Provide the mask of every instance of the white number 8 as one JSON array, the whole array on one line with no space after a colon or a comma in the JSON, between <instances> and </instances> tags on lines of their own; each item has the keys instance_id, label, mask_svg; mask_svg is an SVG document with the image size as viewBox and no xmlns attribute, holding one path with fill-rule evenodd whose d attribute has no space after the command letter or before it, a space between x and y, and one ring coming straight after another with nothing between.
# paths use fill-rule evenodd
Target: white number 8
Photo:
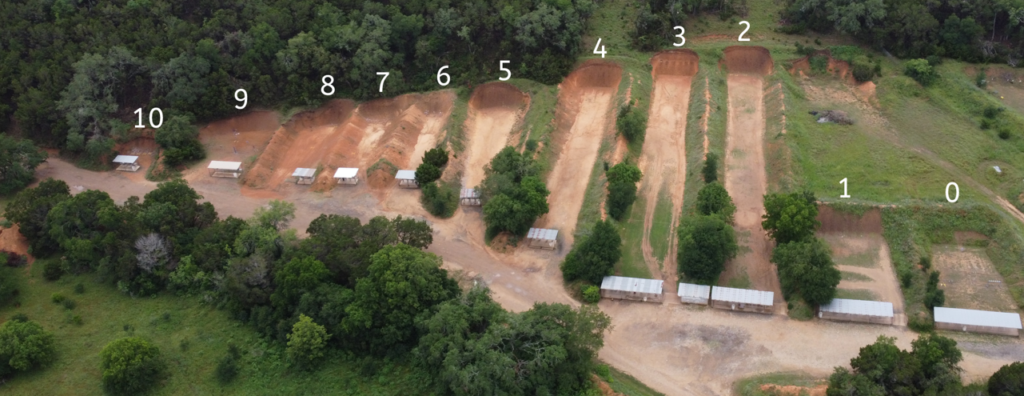
<instances>
[{"instance_id":1,"label":"white number 8","mask_svg":"<svg viewBox=\"0 0 1024 396\"><path fill-rule=\"evenodd\" d=\"M326 96L330 96L335 93L335 89L333 86L334 78L330 75L325 75L322 79L323 85L321 89L322 94ZM330 88L330 92L327 91L327 88Z\"/></svg>"}]
</instances>

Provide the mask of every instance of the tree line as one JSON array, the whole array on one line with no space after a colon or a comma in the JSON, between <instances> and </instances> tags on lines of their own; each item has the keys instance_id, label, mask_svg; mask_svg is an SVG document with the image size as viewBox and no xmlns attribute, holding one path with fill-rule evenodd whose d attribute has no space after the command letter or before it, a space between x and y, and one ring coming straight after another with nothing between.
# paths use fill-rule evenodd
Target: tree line
<instances>
[{"instance_id":1,"label":"tree line","mask_svg":"<svg viewBox=\"0 0 1024 396\"><path fill-rule=\"evenodd\" d=\"M508 68L515 76L555 84L569 71L575 59L586 20L596 7L592 0L508 0L493 2L430 0L391 2L336 0L324 2L310 0L250 2L237 0L193 1L144 0L36 1L19 0L0 3L0 129L19 132L37 142L94 158L110 153L113 139L124 137L135 130L137 108L146 116L153 107L161 108L168 119L177 116L194 123L237 114L234 92L241 87L247 90L247 107L315 106L331 98L321 93L334 91L333 97L365 99L438 88L438 70L445 65L454 85L470 85L499 77L499 60L509 60ZM391 72L383 92L379 92L380 72ZM331 75L330 89L324 76Z\"/></svg>"},{"instance_id":2,"label":"tree line","mask_svg":"<svg viewBox=\"0 0 1024 396\"><path fill-rule=\"evenodd\" d=\"M441 266L441 257L424 250L432 243L432 229L422 220L378 216L365 223L352 217L324 213L310 223L302 240L287 226L294 217L294 204L276 200L256 210L249 219L219 218L215 209L181 179L161 183L141 200L135 196L118 205L104 192L90 189L72 196L65 181L50 179L17 194L5 210L6 218L18 224L47 280L55 280L67 273L91 273L129 295L142 296L168 292L212 302L286 348L288 359L297 370L315 370L327 356L338 353L408 359L431 376L437 394L577 394L591 389L590 373L610 319L592 306L576 309L560 304L538 304L524 313L505 312L481 286L464 290ZM104 387L113 394L137 394L156 382L154 378L166 374L155 347L140 339L117 340L102 352ZM228 351L217 370L218 377L231 379L238 372L239 351ZM38 333L32 325L11 325L30 335ZM14 367L19 370L40 366L44 359Z\"/></svg>"}]
</instances>

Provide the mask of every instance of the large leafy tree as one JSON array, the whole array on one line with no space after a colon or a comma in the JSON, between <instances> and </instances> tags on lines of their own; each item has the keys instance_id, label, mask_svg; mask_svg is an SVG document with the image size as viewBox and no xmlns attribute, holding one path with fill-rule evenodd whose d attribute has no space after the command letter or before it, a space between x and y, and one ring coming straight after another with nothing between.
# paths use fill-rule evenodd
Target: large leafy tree
<instances>
[{"instance_id":1,"label":"large leafy tree","mask_svg":"<svg viewBox=\"0 0 1024 396\"><path fill-rule=\"evenodd\" d=\"M679 272L700 283L711 284L716 282L724 267L725 261L734 257L738 249L734 229L719 217L699 215L684 220L678 230L679 246L677 256L677 263Z\"/></svg>"},{"instance_id":2,"label":"large leafy tree","mask_svg":"<svg viewBox=\"0 0 1024 396\"><path fill-rule=\"evenodd\" d=\"M0 195L7 195L22 189L34 180L34 171L37 166L46 160L47 156L46 152L34 146L31 141L24 139L17 139L4 134L0 138Z\"/></svg>"},{"instance_id":3,"label":"large leafy tree","mask_svg":"<svg viewBox=\"0 0 1024 396\"><path fill-rule=\"evenodd\" d=\"M4 216L9 220L18 224L20 233L28 239L32 251L37 257L53 252L60 247L55 239L50 237L49 230L46 222L47 216L51 209L59 203L71 198L70 189L64 181L48 178L40 183L37 187L24 190L18 193L11 202L6 205Z\"/></svg>"},{"instance_id":4,"label":"large leafy tree","mask_svg":"<svg viewBox=\"0 0 1024 396\"><path fill-rule=\"evenodd\" d=\"M730 196L722 184L717 182L708 183L698 191L696 206L697 212L703 215L716 215L720 217L728 223L732 223L734 213L736 208Z\"/></svg>"},{"instance_id":5,"label":"large leafy tree","mask_svg":"<svg viewBox=\"0 0 1024 396\"><path fill-rule=\"evenodd\" d=\"M165 372L166 365L161 356L159 348L139 337L127 337L113 341L104 347L100 355L103 386L107 392L117 395L135 395L144 393L154 386Z\"/></svg>"},{"instance_id":6,"label":"large leafy tree","mask_svg":"<svg viewBox=\"0 0 1024 396\"><path fill-rule=\"evenodd\" d=\"M104 256L105 237L120 225L119 209L107 193L95 190L87 190L79 194L58 203L48 213L46 221L49 237L57 242L69 261L80 268L95 268Z\"/></svg>"},{"instance_id":7,"label":"large leafy tree","mask_svg":"<svg viewBox=\"0 0 1024 396\"><path fill-rule=\"evenodd\" d=\"M809 192L802 193L777 193L765 195L764 199L765 213L763 217L762 226L775 241L779 244L795 241L800 241L812 237L816 229L820 224L816 219L818 212L815 196Z\"/></svg>"},{"instance_id":8,"label":"large leafy tree","mask_svg":"<svg viewBox=\"0 0 1024 396\"><path fill-rule=\"evenodd\" d=\"M583 240L575 245L561 265L563 276L566 281L584 280L592 284L599 285L604 277L612 274L613 267L621 256L621 239L614 225L609 221L597 221L590 234Z\"/></svg>"},{"instance_id":9,"label":"large leafy tree","mask_svg":"<svg viewBox=\"0 0 1024 396\"><path fill-rule=\"evenodd\" d=\"M176 179L171 181L160 183L157 188L147 193L142 204L140 216L144 225L148 228L170 238L177 247L189 247L197 234L203 229L210 226L217 221L217 213L210 202L198 202L203 198L182 179Z\"/></svg>"},{"instance_id":10,"label":"large leafy tree","mask_svg":"<svg viewBox=\"0 0 1024 396\"><path fill-rule=\"evenodd\" d=\"M876 342L861 348L860 352L850 363L852 370L837 366L829 379L828 396L861 395L910 395L933 394L958 394L961 384L959 374L961 370L958 365L963 358L954 340L934 334L926 334L912 342L912 351L902 350L895 345L895 338L879 336Z\"/></svg>"},{"instance_id":11,"label":"large leafy tree","mask_svg":"<svg viewBox=\"0 0 1024 396\"><path fill-rule=\"evenodd\" d=\"M529 176L522 179L521 183L506 194L501 193L486 202L483 207L484 221L488 226L497 231L504 231L519 235L524 234L538 217L548 212L547 197L550 193L538 176Z\"/></svg>"},{"instance_id":12,"label":"large leafy tree","mask_svg":"<svg viewBox=\"0 0 1024 396\"><path fill-rule=\"evenodd\" d=\"M315 368L322 360L325 355L324 350L331 336L322 325L313 322L311 318L305 315L300 315L299 320L293 325L291 333L288 335L287 352L289 360L298 367L309 369Z\"/></svg>"},{"instance_id":13,"label":"large leafy tree","mask_svg":"<svg viewBox=\"0 0 1024 396\"><path fill-rule=\"evenodd\" d=\"M447 271L442 269L440 257L403 244L386 247L374 254L366 276L357 281L354 291L354 300L346 309L347 317L343 320L343 325L353 344L361 349L378 352L384 352L392 348L412 347L417 340L416 322L433 314L437 305L461 294L458 284L447 276Z\"/></svg>"},{"instance_id":14,"label":"large leafy tree","mask_svg":"<svg viewBox=\"0 0 1024 396\"><path fill-rule=\"evenodd\" d=\"M987 384L987 389L990 396L1008 396L1024 394L1024 362L1017 362L1005 365L990 377Z\"/></svg>"},{"instance_id":15,"label":"large leafy tree","mask_svg":"<svg viewBox=\"0 0 1024 396\"><path fill-rule=\"evenodd\" d=\"M274 277L276 288L271 297L271 301L275 307L281 308L289 312L295 308L303 294L315 289L330 278L330 273L322 263L311 257L294 258L276 272Z\"/></svg>"},{"instance_id":16,"label":"large leafy tree","mask_svg":"<svg viewBox=\"0 0 1024 396\"><path fill-rule=\"evenodd\" d=\"M372 255L384 247L400 243L425 250L432 242L432 228L424 221L398 216L391 220L382 216L374 217L364 225L355 217L323 214L312 221L307 229L309 237L302 241L302 251L314 257L324 263L334 276L335 282L354 284L356 278L365 275L367 268L370 264Z\"/></svg>"},{"instance_id":17,"label":"large leafy tree","mask_svg":"<svg viewBox=\"0 0 1024 396\"><path fill-rule=\"evenodd\" d=\"M813 238L808 240L781 244L774 249L771 259L772 263L777 265L782 290L787 299L796 294L812 305L826 304L836 296L836 289L841 279L841 274L832 260L830 250L826 243L817 238Z\"/></svg>"},{"instance_id":18,"label":"large leafy tree","mask_svg":"<svg viewBox=\"0 0 1024 396\"><path fill-rule=\"evenodd\" d=\"M624 161L612 167L606 172L608 183L608 196L606 206L608 214L617 220L621 220L625 213L627 208L635 201L637 194L637 184L643 176L640 170L636 165L629 164Z\"/></svg>"},{"instance_id":19,"label":"large leafy tree","mask_svg":"<svg viewBox=\"0 0 1024 396\"><path fill-rule=\"evenodd\" d=\"M7 376L19 372L28 371L45 365L53 361L56 352L54 335L46 331L36 322L13 319L5 322L0 326L0 376Z\"/></svg>"}]
</instances>

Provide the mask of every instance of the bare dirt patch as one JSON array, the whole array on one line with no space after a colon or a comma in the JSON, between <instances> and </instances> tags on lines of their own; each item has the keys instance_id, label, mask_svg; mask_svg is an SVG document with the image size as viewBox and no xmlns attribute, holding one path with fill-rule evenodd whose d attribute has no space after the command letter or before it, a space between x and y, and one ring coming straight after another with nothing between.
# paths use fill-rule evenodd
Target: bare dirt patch
<instances>
[{"instance_id":1,"label":"bare dirt patch","mask_svg":"<svg viewBox=\"0 0 1024 396\"><path fill-rule=\"evenodd\" d=\"M819 204L817 219L821 224L817 232L828 233L882 233L881 213L879 209L870 209L860 216L835 210L830 205Z\"/></svg>"},{"instance_id":2,"label":"bare dirt patch","mask_svg":"<svg viewBox=\"0 0 1024 396\"><path fill-rule=\"evenodd\" d=\"M244 161L259 154L265 148L280 125L280 114L272 111L257 111L243 115L210 123L200 129L199 139L207 151L207 158L211 160L232 161ZM205 175L206 166L194 168Z\"/></svg>"},{"instance_id":3,"label":"bare dirt patch","mask_svg":"<svg viewBox=\"0 0 1024 396\"><path fill-rule=\"evenodd\" d=\"M481 85L475 89L469 103L468 114L464 129L468 140L465 166L462 182L465 187L477 187L484 179L484 168L499 151L509 144L509 137L512 130L521 120L528 108L530 100L528 95L509 84L500 82Z\"/></svg>"},{"instance_id":4,"label":"bare dirt patch","mask_svg":"<svg viewBox=\"0 0 1024 396\"><path fill-rule=\"evenodd\" d=\"M895 325L905 325L906 319L902 293L892 263L888 247L880 233L867 233L843 231L823 231L819 230L818 237L824 239L832 249L833 257L839 270L862 275L870 280L842 280L838 287L853 295L869 295L880 301L893 303ZM833 228L845 228L833 223ZM858 222L854 221L851 225L856 226Z\"/></svg>"},{"instance_id":5,"label":"bare dirt patch","mask_svg":"<svg viewBox=\"0 0 1024 396\"><path fill-rule=\"evenodd\" d=\"M944 290L947 298L946 306L958 308L986 310L993 311L1015 311L1017 308L1002 277L997 272L983 249L960 246L944 245L942 246L933 246L933 256L932 261L934 268L940 272L940 288Z\"/></svg>"},{"instance_id":6,"label":"bare dirt patch","mask_svg":"<svg viewBox=\"0 0 1024 396\"><path fill-rule=\"evenodd\" d=\"M30 246L29 241L20 232L19 225L15 224L8 228L0 228L0 250L13 252L27 256L29 265L34 261L34 257L29 255L28 251Z\"/></svg>"},{"instance_id":7,"label":"bare dirt patch","mask_svg":"<svg viewBox=\"0 0 1024 396\"><path fill-rule=\"evenodd\" d=\"M115 151L122 155L127 155L138 156L139 170L135 172L123 172L124 176L134 181L141 182L146 181L146 174L148 170L156 160L156 158L159 148L152 135L147 136L141 136L124 143L119 144L115 147Z\"/></svg>"},{"instance_id":8,"label":"bare dirt patch","mask_svg":"<svg viewBox=\"0 0 1024 396\"><path fill-rule=\"evenodd\" d=\"M612 99L617 89L622 76L621 68L614 63L589 60L567 77L559 86L559 94L556 112L556 129L553 142L557 156L557 161L547 180L547 188L552 192L548 199L550 210L539 222L543 227L558 229L566 238L566 246L572 245L572 237L590 177L602 140L611 134L614 119Z\"/></svg>"},{"instance_id":9,"label":"bare dirt patch","mask_svg":"<svg viewBox=\"0 0 1024 396\"><path fill-rule=\"evenodd\" d=\"M685 133L692 79L698 70L699 56L689 49L659 52L651 60L654 85L644 147L639 161L644 177L640 190L641 198L647 201L643 227L642 248L644 259L651 273L668 281L667 293L674 294L676 286L674 258L675 240L670 232L669 252L661 266L654 256L650 241L650 234L659 195L663 188L669 192L673 204L671 229L675 229L683 201L686 174Z\"/></svg>"},{"instance_id":10,"label":"bare dirt patch","mask_svg":"<svg viewBox=\"0 0 1024 396\"><path fill-rule=\"evenodd\" d=\"M767 181L764 151L765 118L764 113L764 83L763 76L771 72L772 60L767 50L761 47L727 47L725 51L724 65L730 73L727 77L728 101L728 112L725 168L725 186L737 208L734 222L741 250L737 257L729 262L719 280L719 284L726 285L729 280L746 272L755 290L775 291L775 302L780 304L783 300L774 265L770 264L771 243L760 225L764 211L762 196L767 192Z\"/></svg>"}]
</instances>

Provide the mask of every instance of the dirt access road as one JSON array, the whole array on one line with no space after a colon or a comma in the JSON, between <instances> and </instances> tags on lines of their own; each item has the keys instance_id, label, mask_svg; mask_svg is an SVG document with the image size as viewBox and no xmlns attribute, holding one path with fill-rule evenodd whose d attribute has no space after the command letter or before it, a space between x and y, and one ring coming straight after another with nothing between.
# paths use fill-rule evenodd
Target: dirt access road
<instances>
[{"instance_id":1,"label":"dirt access road","mask_svg":"<svg viewBox=\"0 0 1024 396\"><path fill-rule=\"evenodd\" d=\"M644 176L640 191L640 198L646 201L642 242L643 257L649 269L656 277L666 280L665 292L672 296L676 293L675 232L670 232L669 250L663 263L659 263L653 252L650 241L650 235L658 200L662 191L668 191L673 207L671 216L670 231L676 228L682 205L686 178L685 133L692 78L698 71L699 56L691 50L676 50L658 53L651 60L654 85L645 140L639 163Z\"/></svg>"},{"instance_id":2,"label":"dirt access road","mask_svg":"<svg viewBox=\"0 0 1024 396\"><path fill-rule=\"evenodd\" d=\"M557 229L564 238L565 247L572 245L574 231L597 155L603 140L613 130L614 120L613 98L618 88L622 75L621 67L613 63L598 61L588 61L569 75L559 86L559 91L553 147L558 152L557 161L547 180L547 187L551 194L548 198L549 212L537 222L541 227Z\"/></svg>"},{"instance_id":3,"label":"dirt access road","mask_svg":"<svg viewBox=\"0 0 1024 396\"><path fill-rule=\"evenodd\" d=\"M528 109L530 97L509 84L498 82L481 85L475 89L469 102L467 119L465 123L465 138L468 142L465 154L468 158L464 164L462 184L465 188L478 187L485 177L484 169L495 155L508 145L511 132L521 120Z\"/></svg>"},{"instance_id":4,"label":"dirt access road","mask_svg":"<svg viewBox=\"0 0 1024 396\"><path fill-rule=\"evenodd\" d=\"M723 66L727 68L728 110L725 168L725 186L736 206L735 223L740 251L736 258L728 262L718 284L725 285L732 279L748 276L754 289L775 292L776 307L785 306L775 268L769 261L771 246L768 236L760 226L764 212L763 197L767 190L767 180L764 153L764 139L765 123L763 99L763 76L772 73L773 63L768 51L761 47L727 47Z\"/></svg>"}]
</instances>

